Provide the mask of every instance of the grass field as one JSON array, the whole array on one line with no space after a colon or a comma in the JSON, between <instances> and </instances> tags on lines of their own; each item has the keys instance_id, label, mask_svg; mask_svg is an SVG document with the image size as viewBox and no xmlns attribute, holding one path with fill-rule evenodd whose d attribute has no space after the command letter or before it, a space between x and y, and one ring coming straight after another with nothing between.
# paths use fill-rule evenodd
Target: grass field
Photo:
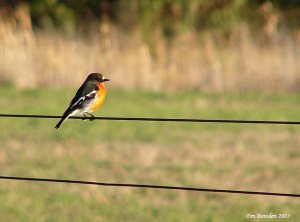
<instances>
[{"instance_id":1,"label":"grass field","mask_svg":"<svg viewBox=\"0 0 300 222\"><path fill-rule=\"evenodd\" d=\"M179 123L124 122L68 120L59 131L54 129L57 120L39 119L18 119L0 118L0 161L1 175L24 176L89 180L107 182L138 183L190 186L207 188L251 190L277 192L300 193L300 126L247 125ZM273 214L282 213L290 214L289 221L300 221L300 201L296 198L183 192L139 189L101 187L73 185L4 181L0 181L0 215L6 221L202 221L249 221L246 217L247 213ZM197 92L163 93L109 90L108 97L103 106L95 115L100 116L127 116L238 119L300 120L300 94L276 94L245 93L207 94ZM47 89L41 90L33 89L21 90L8 86L0 88L0 101L1 113L48 114L59 115L63 113L75 90Z\"/></svg>"}]
</instances>

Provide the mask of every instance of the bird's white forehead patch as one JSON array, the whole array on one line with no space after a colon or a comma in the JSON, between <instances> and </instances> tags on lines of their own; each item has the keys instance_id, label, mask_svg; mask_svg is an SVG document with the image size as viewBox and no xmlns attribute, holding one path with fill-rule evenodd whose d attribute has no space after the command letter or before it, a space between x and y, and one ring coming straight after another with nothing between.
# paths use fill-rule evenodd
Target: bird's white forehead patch
<instances>
[{"instance_id":1,"label":"bird's white forehead patch","mask_svg":"<svg viewBox=\"0 0 300 222\"><path fill-rule=\"evenodd\" d=\"M106 79L104 78L106 77L102 76L102 80Z\"/></svg>"}]
</instances>

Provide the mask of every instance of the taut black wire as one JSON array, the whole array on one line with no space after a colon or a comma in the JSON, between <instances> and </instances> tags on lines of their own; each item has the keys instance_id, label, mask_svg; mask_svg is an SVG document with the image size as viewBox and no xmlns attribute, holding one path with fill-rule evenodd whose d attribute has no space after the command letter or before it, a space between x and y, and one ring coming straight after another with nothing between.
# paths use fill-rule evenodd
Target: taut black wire
<instances>
[{"instance_id":1,"label":"taut black wire","mask_svg":"<svg viewBox=\"0 0 300 222\"><path fill-rule=\"evenodd\" d=\"M142 184L120 183L95 182L93 181L72 180L60 179L38 178L25 177L7 176L0 176L0 179L5 180L18 180L25 181L44 182L63 183L72 184L76 184L93 185L100 186L123 187L140 188L157 189L166 189L173 190L192 191L201 192L224 193L230 193L239 194L256 195L277 196L296 197L300 197L300 194L290 193L267 192L251 191L238 190L216 189L200 188L190 187L174 186L156 185Z\"/></svg>"},{"instance_id":2,"label":"taut black wire","mask_svg":"<svg viewBox=\"0 0 300 222\"><path fill-rule=\"evenodd\" d=\"M169 186L159 185L137 184L119 183L109 183L88 181L74 180L57 179L41 178L17 177L13 176L0 176L0 179L29 181L42 182L69 183L103 186L126 187L142 188L163 189L179 190L192 191L204 192L223 193L231 193L240 194L257 195L280 196L296 197L300 197L300 194L286 193L267 192L251 191L235 190L217 189L199 188L189 187ZM300 121L282 121L250 120L236 120L214 119L202 119L180 118L158 118L136 117L84 117L84 119L99 120L129 121L149 121L172 122L191 122L214 123L237 123L260 124L280 124L299 125ZM51 115L43 115L21 114L0 114L0 117L25 118L37 118L58 119L63 116ZM83 119L83 117L74 116L69 119Z\"/></svg>"},{"instance_id":3,"label":"taut black wire","mask_svg":"<svg viewBox=\"0 0 300 222\"><path fill-rule=\"evenodd\" d=\"M84 117L84 119L93 120L102 120L123 121L148 121L169 122L190 122L211 123L237 123L242 124L240 123L253 124L278 124L284 125L282 124L289 125L300 125L300 121L286 121L264 120L239 120L217 119L205 119L183 118L162 118L142 117ZM34 118L55 119L59 119L63 116L51 115L43 115L21 114L0 114L0 117L13 118ZM83 119L83 117L75 116L71 116L73 117L69 117L69 119Z\"/></svg>"}]
</instances>

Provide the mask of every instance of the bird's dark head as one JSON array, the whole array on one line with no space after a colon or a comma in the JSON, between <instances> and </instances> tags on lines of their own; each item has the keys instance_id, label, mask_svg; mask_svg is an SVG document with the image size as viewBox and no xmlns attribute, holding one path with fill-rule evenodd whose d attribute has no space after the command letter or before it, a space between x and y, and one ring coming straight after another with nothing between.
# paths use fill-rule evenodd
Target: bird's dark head
<instances>
[{"instance_id":1,"label":"bird's dark head","mask_svg":"<svg viewBox=\"0 0 300 222\"><path fill-rule=\"evenodd\" d=\"M109 81L109 79L105 78L102 74L98 73L92 73L88 75L87 80L94 81L96 81L100 83L101 82Z\"/></svg>"}]
</instances>

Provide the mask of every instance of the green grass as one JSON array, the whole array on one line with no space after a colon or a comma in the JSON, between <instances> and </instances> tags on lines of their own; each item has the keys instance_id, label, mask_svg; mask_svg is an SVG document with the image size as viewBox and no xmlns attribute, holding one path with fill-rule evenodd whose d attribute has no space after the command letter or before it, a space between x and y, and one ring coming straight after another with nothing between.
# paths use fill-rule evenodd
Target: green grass
<instances>
[{"instance_id":1,"label":"green grass","mask_svg":"<svg viewBox=\"0 0 300 222\"><path fill-rule=\"evenodd\" d=\"M287 126L220 124L96 121L67 120L59 130L54 130L57 119L32 119L0 118L0 125L0 166L2 175L9 175L92 180L106 182L142 183L216 188L299 193L300 145L300 126ZM291 221L300 221L300 202L293 198L249 196L138 189L101 187L9 181L0 181L0 214L5 216L5 221L171 221L247 221L245 214L291 213ZM125 116L236 119L300 120L300 94L221 93L209 94L196 92L168 93L158 93L138 91L121 91L108 89L107 99L101 109L94 114L98 116ZM22 90L7 86L0 88L0 101L1 113L43 114L58 115L62 114L73 95L74 90L48 89L30 89Z\"/></svg>"}]
</instances>

